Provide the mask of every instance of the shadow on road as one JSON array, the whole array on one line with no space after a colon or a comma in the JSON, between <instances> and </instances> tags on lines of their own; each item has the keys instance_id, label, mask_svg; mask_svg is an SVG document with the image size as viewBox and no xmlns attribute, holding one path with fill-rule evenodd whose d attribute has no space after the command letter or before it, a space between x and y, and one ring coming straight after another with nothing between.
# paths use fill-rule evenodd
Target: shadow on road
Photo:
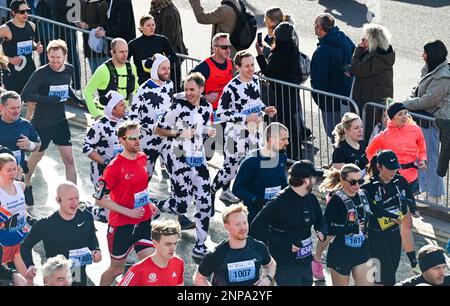
<instances>
[{"instance_id":1,"label":"shadow on road","mask_svg":"<svg viewBox=\"0 0 450 306\"><path fill-rule=\"evenodd\" d=\"M436 7L434 8L441 7L446 7L446 6L450 8L450 4L448 0L394 0L392 1L398 2L402 2L413 5L418 5L430 7Z\"/></svg>"},{"instance_id":2,"label":"shadow on road","mask_svg":"<svg viewBox=\"0 0 450 306\"><path fill-rule=\"evenodd\" d=\"M335 18L340 21L344 22L350 26L359 28L363 26L367 21L367 17L368 9L366 5L355 1L349 1L327 0L319 0L318 3L325 7L325 12L330 13Z\"/></svg>"}]
</instances>

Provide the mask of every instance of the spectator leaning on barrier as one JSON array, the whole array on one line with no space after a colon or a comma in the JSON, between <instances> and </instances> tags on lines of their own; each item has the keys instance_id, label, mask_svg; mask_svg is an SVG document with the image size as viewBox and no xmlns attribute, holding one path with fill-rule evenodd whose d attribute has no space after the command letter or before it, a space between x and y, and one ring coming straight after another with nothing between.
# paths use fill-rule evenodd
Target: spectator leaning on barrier
<instances>
[{"instance_id":1,"label":"spectator leaning on barrier","mask_svg":"<svg viewBox=\"0 0 450 306\"><path fill-rule=\"evenodd\" d=\"M96 28L100 27L104 28L106 25L107 14L109 3L105 0L81 0L81 21L76 22L76 26L82 29L86 30L95 31ZM91 34L83 34L84 56L88 59L90 67L92 73L94 73L98 66L99 66L107 59L107 55L103 52L105 48L102 48L101 51L92 49L89 44L89 39ZM106 45L106 42L103 43Z\"/></svg>"},{"instance_id":2,"label":"spectator leaning on barrier","mask_svg":"<svg viewBox=\"0 0 450 306\"><path fill-rule=\"evenodd\" d=\"M167 37L155 33L155 26L156 28L154 17L150 15L143 15L140 19L140 25L139 29L142 34L141 36L129 42L129 47L128 60L133 56L133 61L137 69L138 78L138 82L140 85L147 81L151 76L151 66L152 62L151 58L157 53L164 55L169 59L171 63L175 63L177 57Z\"/></svg>"},{"instance_id":3,"label":"spectator leaning on barrier","mask_svg":"<svg viewBox=\"0 0 450 306\"><path fill-rule=\"evenodd\" d=\"M274 29L274 43L272 47L267 61L263 54L263 48L256 41L255 45L258 55L256 58L263 74L267 77L295 84L300 84L301 78L301 73L299 63L299 52L297 44L295 40L295 31L293 26L287 22L282 22ZM301 142L312 137L311 130L305 128L302 116L302 110L301 101L298 88L279 84L270 83L269 102L274 101L274 105L278 111L277 120L287 126L291 133L291 145L288 151L291 159L297 160L301 159Z\"/></svg>"},{"instance_id":4,"label":"spectator leaning on barrier","mask_svg":"<svg viewBox=\"0 0 450 306\"><path fill-rule=\"evenodd\" d=\"M224 3L225 1L221 1L221 4L214 10L206 13L201 4L201 0L189 0L191 6L193 10L195 16L198 23L203 24L212 24L212 37L218 33L226 33L231 34L235 27L237 20L237 16L232 7ZM238 0L229 0L238 8L241 12L241 7ZM233 46L231 54L231 58L234 58L236 50Z\"/></svg>"},{"instance_id":5,"label":"spectator leaning on barrier","mask_svg":"<svg viewBox=\"0 0 450 306\"><path fill-rule=\"evenodd\" d=\"M391 36L387 28L376 24L366 24L363 30L363 36L357 46L353 54L351 65L350 75L355 77L352 93L352 97L359 107L360 114L362 114L364 106L367 102L375 102L384 105L387 98L392 97L394 93L393 78L393 66L395 62L395 53L391 44ZM383 109L375 109L367 108L366 125L364 128L364 140L367 142L371 136L374 126L382 121Z\"/></svg>"},{"instance_id":6,"label":"spectator leaning on barrier","mask_svg":"<svg viewBox=\"0 0 450 306\"><path fill-rule=\"evenodd\" d=\"M170 44L176 53L184 54L188 55L188 50L185 45L183 39L183 32L180 14L175 4L170 0L152 0L151 5L150 14L155 17L156 28L155 33L165 36L169 40ZM180 91L181 77L181 66L183 59L179 57L172 69L171 79L175 86L176 92Z\"/></svg>"},{"instance_id":7,"label":"spectator leaning on barrier","mask_svg":"<svg viewBox=\"0 0 450 306\"><path fill-rule=\"evenodd\" d=\"M315 33L319 39L316 49L312 57L311 64L311 85L313 89L319 90L348 97L350 93L353 79L344 73L348 71L352 56L355 47L351 40L336 26L334 17L328 13L324 13L317 16L314 23L315 27ZM314 100L321 110L326 133L329 138L333 140L332 132L336 124L340 122L343 113L350 110L347 106L341 99L337 99L318 94L313 94Z\"/></svg>"},{"instance_id":8,"label":"spectator leaning on barrier","mask_svg":"<svg viewBox=\"0 0 450 306\"><path fill-rule=\"evenodd\" d=\"M136 36L136 30L134 14L132 0L110 0L107 15L106 27L104 29L101 27L97 27L96 32L97 37L102 37L121 38L128 42L132 41Z\"/></svg>"},{"instance_id":9,"label":"spectator leaning on barrier","mask_svg":"<svg viewBox=\"0 0 450 306\"><path fill-rule=\"evenodd\" d=\"M450 120L450 68L447 58L448 52L446 47L443 42L438 40L428 42L424 46L424 51L422 56L425 64L421 72L421 78L418 84L414 89L409 99L403 101L403 105L409 110L414 111L436 118ZM425 139L428 158L428 167L426 171L419 170L419 182L421 194L419 198L440 204L444 203L442 197L445 193L445 186L444 179L436 174L439 154L439 129L435 123L424 122L422 129Z\"/></svg>"}]
</instances>

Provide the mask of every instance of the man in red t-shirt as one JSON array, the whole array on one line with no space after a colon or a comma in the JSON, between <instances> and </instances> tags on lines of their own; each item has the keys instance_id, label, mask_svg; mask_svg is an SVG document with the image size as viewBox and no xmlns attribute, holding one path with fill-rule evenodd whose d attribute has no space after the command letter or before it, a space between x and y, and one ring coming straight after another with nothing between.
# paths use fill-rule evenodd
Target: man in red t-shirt
<instances>
[{"instance_id":1,"label":"man in red t-shirt","mask_svg":"<svg viewBox=\"0 0 450 306\"><path fill-rule=\"evenodd\" d=\"M181 229L178 222L171 220L163 220L159 221L154 221L152 225L152 229L151 233L156 252L152 255L132 266L125 275L118 286L181 286L184 282L183 276L184 272L184 263L182 259L175 255L176 247L180 237Z\"/></svg>"},{"instance_id":2,"label":"man in red t-shirt","mask_svg":"<svg viewBox=\"0 0 450 306\"><path fill-rule=\"evenodd\" d=\"M117 130L117 136L124 150L114 158L106 168L97 186L97 190L95 196L97 204L110 210L107 238L111 261L109 268L101 275L100 285L109 287L117 276L123 273L128 253L133 246L140 260L151 255L154 250L153 245L150 240L150 224L152 215L157 212L157 208L149 201L148 188L147 160L145 154L140 151L140 127L138 123L132 121L128 121L121 124ZM109 193L109 197L104 195Z\"/></svg>"}]
</instances>

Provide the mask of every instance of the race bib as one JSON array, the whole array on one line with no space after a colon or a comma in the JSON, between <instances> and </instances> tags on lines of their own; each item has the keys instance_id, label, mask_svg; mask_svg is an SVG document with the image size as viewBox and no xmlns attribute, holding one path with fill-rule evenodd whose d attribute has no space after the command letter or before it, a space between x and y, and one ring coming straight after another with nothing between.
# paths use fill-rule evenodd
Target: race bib
<instances>
[{"instance_id":1,"label":"race bib","mask_svg":"<svg viewBox=\"0 0 450 306\"><path fill-rule=\"evenodd\" d=\"M194 167L199 167L203 165L205 160L205 156L204 156L203 152L195 152L188 154L186 156L186 162L189 166Z\"/></svg>"},{"instance_id":2,"label":"race bib","mask_svg":"<svg viewBox=\"0 0 450 306\"><path fill-rule=\"evenodd\" d=\"M245 261L227 264L229 280L229 282L234 283L242 282L254 279L256 274L256 269L255 264L253 260L249 260Z\"/></svg>"},{"instance_id":3,"label":"race bib","mask_svg":"<svg viewBox=\"0 0 450 306\"><path fill-rule=\"evenodd\" d=\"M16 150L11 152L13 153L13 154L15 158L18 165L20 165L21 159L21 150Z\"/></svg>"},{"instance_id":4,"label":"race bib","mask_svg":"<svg viewBox=\"0 0 450 306\"><path fill-rule=\"evenodd\" d=\"M243 110L241 114L248 115L252 114L253 113L260 113L263 105L260 101L255 101L248 103L244 106L243 105Z\"/></svg>"},{"instance_id":5,"label":"race bib","mask_svg":"<svg viewBox=\"0 0 450 306\"><path fill-rule=\"evenodd\" d=\"M60 97L60 102L62 102L67 101L67 100L69 96L69 85L58 85L54 86L50 86L49 89L49 96L55 96Z\"/></svg>"},{"instance_id":6,"label":"race bib","mask_svg":"<svg viewBox=\"0 0 450 306\"><path fill-rule=\"evenodd\" d=\"M378 220L381 230L385 230L391 227L396 224L391 218L387 217L380 217L382 218L378 218ZM400 218L404 217L403 216L402 211L401 213L400 209L396 208L388 211L401 217Z\"/></svg>"},{"instance_id":7,"label":"race bib","mask_svg":"<svg viewBox=\"0 0 450 306\"><path fill-rule=\"evenodd\" d=\"M120 144L114 144L113 154L113 158L114 157L119 154L123 152L123 146Z\"/></svg>"},{"instance_id":8,"label":"race bib","mask_svg":"<svg viewBox=\"0 0 450 306\"><path fill-rule=\"evenodd\" d=\"M297 252L297 257L295 258L299 259L307 257L311 255L312 255L313 247L312 239L310 238L308 238L302 241L302 247Z\"/></svg>"},{"instance_id":9,"label":"race bib","mask_svg":"<svg viewBox=\"0 0 450 306\"><path fill-rule=\"evenodd\" d=\"M356 235L345 235L345 245L354 248L360 248L365 240L365 238L364 234L360 233Z\"/></svg>"},{"instance_id":10,"label":"race bib","mask_svg":"<svg viewBox=\"0 0 450 306\"><path fill-rule=\"evenodd\" d=\"M217 124L221 123L221 121L219 117L217 116L217 112L215 111L213 111L213 115L212 115L213 117L212 122L213 124Z\"/></svg>"},{"instance_id":11,"label":"race bib","mask_svg":"<svg viewBox=\"0 0 450 306\"><path fill-rule=\"evenodd\" d=\"M264 200L270 200L281 190L281 186L275 186L277 187L273 187L265 188Z\"/></svg>"},{"instance_id":12,"label":"race bib","mask_svg":"<svg viewBox=\"0 0 450 306\"><path fill-rule=\"evenodd\" d=\"M148 204L149 202L147 189L143 190L145 191L139 192L134 194L134 208L142 207Z\"/></svg>"},{"instance_id":13,"label":"race bib","mask_svg":"<svg viewBox=\"0 0 450 306\"><path fill-rule=\"evenodd\" d=\"M71 267L80 267L92 264L92 254L89 248L85 247L84 248L72 250L69 251L69 259L71 262Z\"/></svg>"},{"instance_id":14,"label":"race bib","mask_svg":"<svg viewBox=\"0 0 450 306\"><path fill-rule=\"evenodd\" d=\"M23 55L27 55L32 54L33 45L32 40L29 40L27 41L18 42L17 45L17 56Z\"/></svg>"}]
</instances>

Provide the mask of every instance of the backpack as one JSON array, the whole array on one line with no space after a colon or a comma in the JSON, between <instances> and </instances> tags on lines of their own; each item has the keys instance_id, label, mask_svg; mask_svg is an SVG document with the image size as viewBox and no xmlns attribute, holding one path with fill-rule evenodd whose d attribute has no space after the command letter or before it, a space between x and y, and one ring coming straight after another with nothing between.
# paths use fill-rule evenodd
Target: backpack
<instances>
[{"instance_id":1,"label":"backpack","mask_svg":"<svg viewBox=\"0 0 450 306\"><path fill-rule=\"evenodd\" d=\"M245 6L243 2L240 0L239 1L242 11L239 11L233 2L229 1L224 1L223 4L230 6L235 12L237 16L236 24L230 36L230 41L237 51L244 50L249 48L253 42L256 36L257 28L257 24L256 17L252 13L247 11Z\"/></svg>"},{"instance_id":2,"label":"backpack","mask_svg":"<svg viewBox=\"0 0 450 306\"><path fill-rule=\"evenodd\" d=\"M311 61L309 57L305 54L300 51L299 52L299 59L300 75L300 84L302 84L306 82L310 75L310 69Z\"/></svg>"}]
</instances>

